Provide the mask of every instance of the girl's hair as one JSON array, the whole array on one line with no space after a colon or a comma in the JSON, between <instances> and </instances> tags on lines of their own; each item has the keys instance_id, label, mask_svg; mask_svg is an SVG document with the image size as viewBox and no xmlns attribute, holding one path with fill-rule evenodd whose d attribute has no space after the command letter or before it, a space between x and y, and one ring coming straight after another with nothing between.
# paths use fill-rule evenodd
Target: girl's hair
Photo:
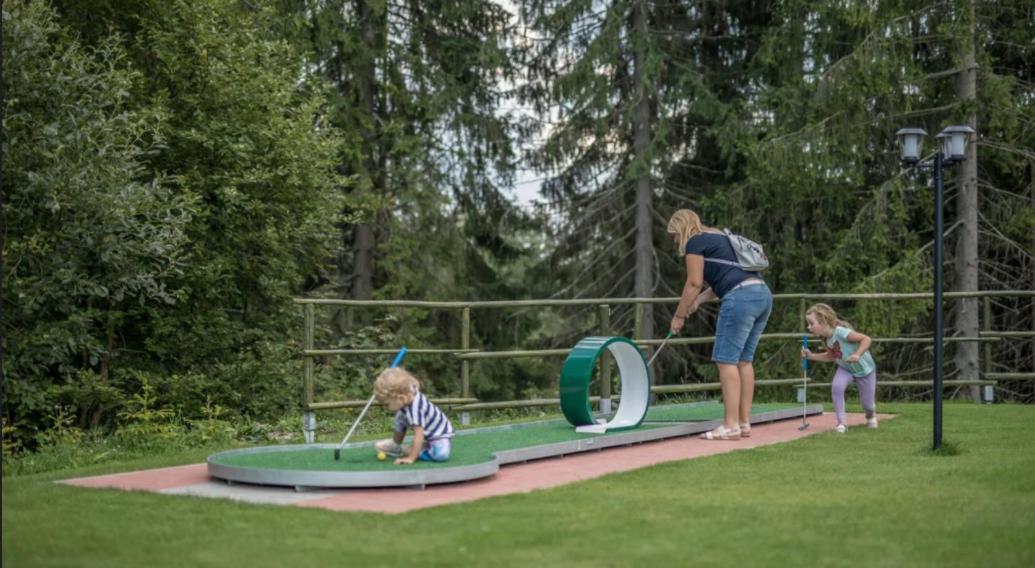
<instances>
[{"instance_id":1,"label":"girl's hair","mask_svg":"<svg viewBox=\"0 0 1035 568\"><path fill-rule=\"evenodd\" d=\"M703 226L698 215L694 212L688 209L680 209L673 214L668 222L666 231L673 239L678 248L679 255L685 254L686 245L689 239L698 234L703 233Z\"/></svg>"},{"instance_id":2,"label":"girl's hair","mask_svg":"<svg viewBox=\"0 0 1035 568\"><path fill-rule=\"evenodd\" d=\"M374 394L376 399L383 404L394 401L405 404L412 400L419 390L419 382L417 378L401 367L391 367L380 373L374 384Z\"/></svg>"},{"instance_id":3,"label":"girl's hair","mask_svg":"<svg viewBox=\"0 0 1035 568\"><path fill-rule=\"evenodd\" d=\"M806 316L810 314L814 315L818 321L832 327L840 326L852 329L851 324L844 320L839 319L834 309L829 305L822 303L817 303L807 309Z\"/></svg>"}]
</instances>

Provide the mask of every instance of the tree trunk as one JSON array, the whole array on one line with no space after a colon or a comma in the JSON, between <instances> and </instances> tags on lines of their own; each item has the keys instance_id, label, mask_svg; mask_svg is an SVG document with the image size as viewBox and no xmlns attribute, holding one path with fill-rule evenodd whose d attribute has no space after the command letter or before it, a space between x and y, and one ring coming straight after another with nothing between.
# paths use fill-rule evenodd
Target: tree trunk
<instances>
[{"instance_id":1,"label":"tree trunk","mask_svg":"<svg viewBox=\"0 0 1035 568\"><path fill-rule=\"evenodd\" d=\"M367 300L371 298L373 283L373 254L375 246L375 240L372 225L368 223L354 226L353 240L352 285L350 291L350 298L356 300Z\"/></svg>"},{"instance_id":2,"label":"tree trunk","mask_svg":"<svg viewBox=\"0 0 1035 568\"><path fill-rule=\"evenodd\" d=\"M369 120L362 133L364 144L363 173L370 180L370 190L376 194L384 193L385 176L383 170L385 163L381 154L380 136L377 128L379 112L376 68L379 55L383 53L384 21L383 15L368 1L361 1L358 12L362 27L363 50L355 77L355 85L358 101ZM373 289L374 255L377 244L373 225L378 220L376 215L354 227L352 244L353 252L351 298L358 300L369 300Z\"/></svg>"},{"instance_id":3,"label":"tree trunk","mask_svg":"<svg viewBox=\"0 0 1035 568\"><path fill-rule=\"evenodd\" d=\"M635 163L641 170L636 177L635 187L636 197L636 233L635 256L636 261L634 292L636 297L644 298L652 296L654 292L653 251L651 166L648 154L651 135L651 114L650 103L643 73L646 57L646 44L649 40L647 25L646 5L642 2L637 2L633 8L633 38L635 49L633 74L636 103L633 125ZM645 304L643 315L642 338L649 339L654 337L653 304Z\"/></svg>"},{"instance_id":4,"label":"tree trunk","mask_svg":"<svg viewBox=\"0 0 1035 568\"><path fill-rule=\"evenodd\" d=\"M1031 208L1035 209L1035 160L1029 160L1029 196ZM1029 262L1030 270L1030 278L1031 290L1035 290L1035 261ZM1035 329L1035 296L1031 300L1031 319L1030 329ZM1032 367L1028 368L1035 368L1035 338L1031 339L1031 347ZM1035 251L1035 231L1029 237L1030 246L1029 251Z\"/></svg>"},{"instance_id":5,"label":"tree trunk","mask_svg":"<svg viewBox=\"0 0 1035 568\"><path fill-rule=\"evenodd\" d=\"M957 207L960 224L957 234L955 261L955 291L977 291L979 286L978 240L977 143L974 139L967 147L966 159L959 167L957 180L958 184ZM974 51L974 9L972 3L969 7L970 34L962 47L961 60L964 68L958 77L957 94L961 102L972 101L976 95L976 61ZM979 298L963 298L958 300L956 306L955 331L959 336L976 337L979 333ZM956 343L955 362L960 378L966 380L978 379L979 373L979 344L975 342ZM980 401L980 387L974 386L970 388L971 398ZM977 131L976 116L972 114L967 119L967 124Z\"/></svg>"}]
</instances>

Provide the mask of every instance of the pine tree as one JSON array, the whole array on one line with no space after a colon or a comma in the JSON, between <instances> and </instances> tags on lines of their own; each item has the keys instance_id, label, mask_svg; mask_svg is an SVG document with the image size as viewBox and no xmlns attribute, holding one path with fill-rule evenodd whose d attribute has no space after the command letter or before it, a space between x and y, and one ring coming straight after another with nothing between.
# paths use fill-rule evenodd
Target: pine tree
<instances>
[{"instance_id":1,"label":"pine tree","mask_svg":"<svg viewBox=\"0 0 1035 568\"><path fill-rule=\"evenodd\" d=\"M1030 113L1030 85L1016 79L1030 74L1030 64L1019 62L1016 38L1031 37L1031 25L1019 4L960 3L908 5L890 2L869 5L787 2L780 4L755 69L761 96L745 102L745 114L759 118L737 138L737 145L748 158L748 176L742 187L766 204L763 240L776 252L776 286L818 291L929 291L933 268L929 258L932 235L931 189L922 177L913 177L901 170L893 143L895 129L918 124L933 134L950 124L975 124L979 134L964 165L946 176L947 240L958 270L946 276L950 289L1014 287L1021 281L984 259L995 249L997 260L1009 258L1016 267L1028 254L1003 244L1017 241L1004 235L997 211L1008 201L1015 212L1031 210L1016 198L1024 196L1023 168L1015 165L1029 134L1021 124ZM906 328L929 327L925 304L860 303L842 307L858 326L880 335L896 335ZM886 375L925 374L930 364L923 351L905 348L885 357ZM957 335L976 336L976 301L950 303ZM951 346L960 378L975 379L977 346ZM1021 188L1004 192L976 191L993 185L983 177L995 177L994 187Z\"/></svg>"},{"instance_id":2,"label":"pine tree","mask_svg":"<svg viewBox=\"0 0 1035 568\"><path fill-rule=\"evenodd\" d=\"M464 228L471 246L504 256L513 252L501 237L500 222L520 225L520 216L501 192L511 180L515 160L511 148L514 126L500 109L505 94L501 87L514 73L508 45L513 30L508 13L492 1L472 0L457 2L301 1L283 0L280 8L295 23L288 31L310 54L312 69L333 84L331 125L343 133L340 170L355 181L347 188L346 224L342 227L342 245L350 250L339 260L339 295L365 300L386 286L400 292L392 274L425 268L420 260L393 258L404 266L388 266L384 245L411 224L426 230L440 230L453 223ZM434 290L406 288L410 294L435 295Z\"/></svg>"},{"instance_id":3,"label":"pine tree","mask_svg":"<svg viewBox=\"0 0 1035 568\"><path fill-rule=\"evenodd\" d=\"M536 34L528 50L529 80L523 97L538 115L552 117L543 129L548 138L532 155L532 164L549 177L542 188L556 215L555 238L559 244L552 259L551 270L560 270L564 280L556 295L582 297L678 295L685 273L681 258L667 253L673 248L664 231L668 216L679 207L701 208L712 187L737 178L736 154L728 152L723 145L724 129L737 100L745 96L744 67L756 48L751 38L767 20L763 3L746 3L733 8L706 3L586 2L530 0L523 3L523 17ZM672 311L646 309L641 337L653 337L655 328L668 325ZM621 310L615 316L616 329L632 328L632 310Z\"/></svg>"}]
</instances>

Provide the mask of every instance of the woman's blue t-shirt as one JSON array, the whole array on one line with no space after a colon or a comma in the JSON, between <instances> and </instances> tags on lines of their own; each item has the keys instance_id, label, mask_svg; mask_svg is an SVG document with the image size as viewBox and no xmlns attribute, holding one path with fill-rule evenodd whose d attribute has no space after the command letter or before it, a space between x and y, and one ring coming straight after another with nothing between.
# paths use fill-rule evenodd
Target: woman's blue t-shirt
<instances>
[{"instance_id":1,"label":"woman's blue t-shirt","mask_svg":"<svg viewBox=\"0 0 1035 568\"><path fill-rule=\"evenodd\" d=\"M736 255L727 237L723 234L707 233L701 233L689 239L686 245L685 253L699 255L705 257L703 279L714 291L717 296L721 298L734 287L749 278L762 278L758 273L745 271L737 266L707 261L708 258L737 262Z\"/></svg>"}]
</instances>

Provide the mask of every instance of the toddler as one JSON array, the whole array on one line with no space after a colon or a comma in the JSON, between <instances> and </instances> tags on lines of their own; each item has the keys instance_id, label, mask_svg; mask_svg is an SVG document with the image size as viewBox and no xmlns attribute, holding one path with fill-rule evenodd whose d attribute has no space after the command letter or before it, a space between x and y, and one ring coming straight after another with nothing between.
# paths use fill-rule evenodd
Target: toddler
<instances>
[{"instance_id":1,"label":"toddler","mask_svg":"<svg viewBox=\"0 0 1035 568\"><path fill-rule=\"evenodd\" d=\"M399 366L385 369L377 378L374 385L374 394L377 400L395 413L393 438L375 443L376 450L399 458L394 461L396 465L411 464L417 460L443 462L449 459L451 452L451 438L454 433L453 427L444 412L429 401L421 391L417 378ZM413 441L411 446L405 448L401 445L405 438L408 429L413 429Z\"/></svg>"}]
</instances>

